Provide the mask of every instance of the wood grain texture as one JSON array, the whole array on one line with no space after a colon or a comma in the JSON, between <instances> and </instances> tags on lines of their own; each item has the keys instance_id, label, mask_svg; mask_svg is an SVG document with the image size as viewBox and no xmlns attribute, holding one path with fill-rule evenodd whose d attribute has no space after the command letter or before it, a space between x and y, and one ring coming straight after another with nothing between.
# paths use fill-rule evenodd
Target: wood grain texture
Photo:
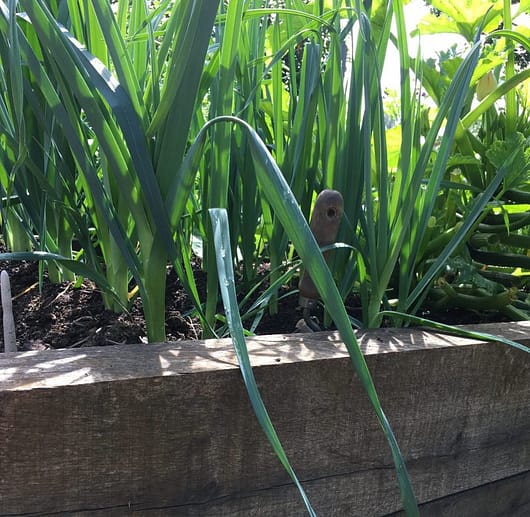
<instances>
[{"instance_id":1,"label":"wood grain texture","mask_svg":"<svg viewBox=\"0 0 530 517\"><path fill-rule=\"evenodd\" d=\"M0 363L0 515L82 515L283 516L305 515L304 507L254 419L229 340L151 345L136 345L4 355ZM420 503L430 502L530 471L530 360L527 354L504 345L483 343L422 331L387 329L358 335L386 413L398 438ZM249 339L251 358L264 400L282 442L319 516L385 515L402 509L390 451L337 334L320 333ZM530 327L524 324L499 324L481 328L528 344Z\"/></svg>"},{"instance_id":2,"label":"wood grain texture","mask_svg":"<svg viewBox=\"0 0 530 517\"><path fill-rule=\"evenodd\" d=\"M429 502L420 505L420 513L422 517L446 517L450 516L481 517L485 516L494 517L528 517L530 513L530 471L521 474L490 483ZM405 512L395 512L384 517L405 517Z\"/></svg>"}]
</instances>

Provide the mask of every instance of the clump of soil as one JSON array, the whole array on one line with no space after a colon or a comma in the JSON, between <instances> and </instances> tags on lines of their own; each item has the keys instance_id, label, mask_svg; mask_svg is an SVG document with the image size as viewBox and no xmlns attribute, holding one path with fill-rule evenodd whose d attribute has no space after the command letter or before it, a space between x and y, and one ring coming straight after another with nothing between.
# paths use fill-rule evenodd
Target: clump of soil
<instances>
[{"instance_id":1,"label":"clump of soil","mask_svg":"<svg viewBox=\"0 0 530 517\"><path fill-rule=\"evenodd\" d=\"M146 328L139 296L127 313L118 314L104 308L102 295L93 282L85 279L78 288L71 282L53 284L45 275L41 287L38 282L38 265L34 262L2 262L0 268L9 272L18 346L19 350L37 350L147 342ZM193 305L172 269L168 269L166 296L166 332L168 341L193 340L201 338L202 331L198 318L193 315ZM297 296L289 296L280 301L279 315L273 316L265 315L255 333L261 334L284 333L293 332L296 328L296 323L301 316L297 308ZM199 292L206 293L205 276L197 265L196 275ZM4 343L0 342L0 351Z\"/></svg>"}]
</instances>

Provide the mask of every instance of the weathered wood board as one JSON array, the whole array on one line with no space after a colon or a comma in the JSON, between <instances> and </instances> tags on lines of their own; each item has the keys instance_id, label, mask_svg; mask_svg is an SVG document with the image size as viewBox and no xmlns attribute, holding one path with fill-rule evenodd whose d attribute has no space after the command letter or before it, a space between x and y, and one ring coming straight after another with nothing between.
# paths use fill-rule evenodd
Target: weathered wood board
<instances>
[{"instance_id":1,"label":"weathered wood board","mask_svg":"<svg viewBox=\"0 0 530 517\"><path fill-rule=\"evenodd\" d=\"M419 505L421 517L446 517L450 516L481 517L487 516L508 517L528 517L530 513L530 471L483 485ZM385 517L405 517L405 513L402 511L386 515Z\"/></svg>"},{"instance_id":2,"label":"weathered wood board","mask_svg":"<svg viewBox=\"0 0 530 517\"><path fill-rule=\"evenodd\" d=\"M152 345L134 345L5 355L0 360L0 515L88 515L277 516L307 515L300 498L269 446L253 416L229 339ZM358 335L385 411L397 436L420 504L433 504L451 495L480 493L481 487L524 476L524 482L512 483L512 495L523 488L530 470L530 355L505 345L485 343L422 331L385 329ZM390 450L337 333L261 337L248 340L256 376L264 400L289 457L319 516L385 515L400 511L401 505ZM530 325L522 323L487 325L481 328L526 343L530 342ZM432 513L428 515L462 515L449 513Z\"/></svg>"}]
</instances>

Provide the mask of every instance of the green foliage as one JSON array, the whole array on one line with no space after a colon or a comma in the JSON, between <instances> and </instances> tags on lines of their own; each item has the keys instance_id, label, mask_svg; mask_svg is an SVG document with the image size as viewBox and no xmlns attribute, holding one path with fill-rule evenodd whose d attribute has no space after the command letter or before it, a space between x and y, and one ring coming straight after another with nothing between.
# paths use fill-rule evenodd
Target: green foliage
<instances>
[{"instance_id":1,"label":"green foliage","mask_svg":"<svg viewBox=\"0 0 530 517\"><path fill-rule=\"evenodd\" d=\"M437 12L432 12L425 16L418 26L418 32L425 34L452 33L461 35L468 41L473 41L478 30L490 31L496 28L502 19L503 7L503 1L499 0L492 2L489 0L475 0L471 2L463 2L456 0L432 0L428 2Z\"/></svg>"},{"instance_id":2,"label":"green foliage","mask_svg":"<svg viewBox=\"0 0 530 517\"><path fill-rule=\"evenodd\" d=\"M39 260L54 282L83 275L96 281L109 307L121 312L138 292L141 296L151 342L164 340L166 268L171 264L195 305L207 337L231 332L256 414L285 467L298 482L279 445L255 387L242 336L253 331L264 310L277 311L276 291L294 275L301 260L312 276L330 320L338 328L389 441L398 471L404 505L411 516L418 512L401 455L356 342L343 302L352 293L361 300L363 326L379 326L384 315L401 325L422 307L444 308L478 306L517 318L530 318L530 305L522 292L529 267L530 219L528 69L515 69L514 46L530 49L526 28L513 22L510 1L431 2L434 11L418 25L418 34L458 33L467 44L462 52L456 46L429 60L410 56L404 2L317 1L287 0L283 3L234 0L230 2L167 0L151 5L144 1L0 0L0 214L4 236L11 253L0 258ZM325 187L341 191L345 201L343 226L328 269L306 224L316 195ZM390 44L398 50L399 78L390 99L380 78ZM206 299L199 298L191 265L194 254L199 254L208 279ZM253 302L262 263L270 265L269 287ZM218 313L219 281L227 317ZM425 92L434 106L426 106L418 92ZM527 1L519 3L519 13L529 9ZM300 486L308 511L313 511Z\"/></svg>"},{"instance_id":3,"label":"green foliage","mask_svg":"<svg viewBox=\"0 0 530 517\"><path fill-rule=\"evenodd\" d=\"M180 218L165 201L166 193L175 179L175 165L181 161L186 147L204 62L217 9L213 2L166 3L155 18L143 8L144 2L119 2L115 14L107 1L97 0L84 10L83 3L71 2L48 5L44 1L2 3L1 29L3 54L2 63L17 62L6 70L20 70L14 87L7 90L23 96L32 110L29 117L20 116L21 100L6 98L6 124L14 129L13 140L23 144L25 156L16 155L14 145L5 148L3 189L9 193L12 178L24 181L15 190L24 202L22 219L31 236L35 229L40 239L36 247L72 258L71 242L74 235L82 247L81 259L87 261L95 271L104 272L120 303L108 296L108 305L118 310L128 303L131 275L142 297L150 341L164 341L164 298L166 266L169 256L200 308L192 277L186 275L181 260L190 260L173 237ZM35 214L34 202L42 198L39 220ZM21 133L28 125L28 120L32 121L30 134ZM162 38L158 41L153 33L162 29ZM30 190L26 186L29 177L35 182ZM189 192L179 193L185 201Z\"/></svg>"},{"instance_id":4,"label":"green foliage","mask_svg":"<svg viewBox=\"0 0 530 517\"><path fill-rule=\"evenodd\" d=\"M121 310L137 290L143 301L151 340L163 340L165 266L172 262L201 315L206 335L213 335L218 320L215 254L206 207L227 207L232 231L232 252L245 290L256 282L256 264L270 259L273 285L295 253L283 225L256 180L255 166L249 158L247 136L225 124L213 129L212 139L192 165L185 156L191 141L208 118L235 112L257 129L279 166L307 219L316 193L325 188L339 189L346 199L345 220L339 239L351 247L335 253L332 268L342 296L358 291L362 301L364 326L378 326L380 307L397 298L400 311L415 311L421 304L440 266L466 239L491 198L483 195L474 203L475 194L497 181L500 162L491 160L485 148L496 148L492 136L503 132L502 114L492 115L494 101L523 82L528 72L514 73L472 108L473 84L502 64L506 51L497 44L474 45L466 58L453 52L441 59L439 68L409 57L402 3L376 3L367 11L358 1L352 8L333 1L322 9L315 3L288 2L283 9L232 1L218 13L210 3L163 2L151 12L140 2L117 2L113 11L107 2L95 1L85 10L76 2L48 4L22 1L3 4L2 31L6 93L2 98L3 126L1 184L6 202L2 207L8 241L14 251L35 249L82 261L107 278L109 307ZM385 108L380 78L387 45L397 42L402 79L398 106L391 105L396 128L385 130ZM502 17L502 6L491 9L484 21L484 5L475 2L465 13L456 5L446 5L445 20L469 40L482 23L493 27ZM208 273L208 299L199 300L191 268L191 241L202 241L202 261ZM438 105L432 120L417 96L409 69ZM456 237L435 251L440 260L431 263L425 248L435 231ZM456 217L443 210L444 198L467 219L451 234ZM521 40L521 30L505 30L490 41ZM47 262L56 281L69 271L64 263ZM446 182L447 171L457 165L463 174L456 185ZM502 187L515 186L522 175L511 172ZM445 23L435 27L423 21L419 31L448 30ZM198 179L185 179L187 166L200 168ZM353 58L350 66L344 56L348 47ZM269 309L275 311L275 295L271 293ZM478 143L482 131L491 140ZM393 19L398 31L390 33ZM81 249L74 255L72 242Z\"/></svg>"},{"instance_id":5,"label":"green foliage","mask_svg":"<svg viewBox=\"0 0 530 517\"><path fill-rule=\"evenodd\" d=\"M461 8L451 4L439 3L435 6L442 11L440 15L447 23L429 25L427 17L419 26L419 31L425 34L449 32L458 33L470 42L469 27L474 26L481 19L485 19L486 43L472 78L466 100L455 135L454 158L453 165L459 167L451 172L465 188L446 192L442 199L452 199L451 206L457 208L459 214L465 213L468 204L504 171L505 175L495 194L495 202L485 205L478 224L464 240L468 244L466 248L460 247L456 252L475 269L474 281L444 285L445 295L441 298L446 306L461 304L467 299L467 308L489 305L491 311L496 307L494 298L477 302L464 298L470 289L483 296L496 294L482 290L479 278L488 275L506 282L506 275L511 273L522 274L527 265L524 237L529 233L525 218L529 177L528 160L529 117L527 104L530 69L516 71L514 64L514 44L528 49L530 45L526 28L522 24L512 25L512 17L528 11L528 2L523 2L513 11L509 2L497 2L493 6L474 2ZM432 99L439 103L445 94L447 86L455 78L450 64L461 57L454 52L452 56L441 55L437 66L431 66L425 86ZM530 313L525 296L516 289L508 303L496 309L514 319L529 319ZM438 232L453 233L454 218L443 216L443 205L440 204L436 227ZM440 305L439 287L435 287L430 293L429 304L435 307ZM494 230L495 239L484 238ZM444 81L436 81L437 69ZM482 11L491 7L485 18ZM501 21L504 29L496 29ZM428 251L435 251L431 243ZM505 266L515 268L507 272ZM502 289L502 284L498 283L497 290Z\"/></svg>"}]
</instances>

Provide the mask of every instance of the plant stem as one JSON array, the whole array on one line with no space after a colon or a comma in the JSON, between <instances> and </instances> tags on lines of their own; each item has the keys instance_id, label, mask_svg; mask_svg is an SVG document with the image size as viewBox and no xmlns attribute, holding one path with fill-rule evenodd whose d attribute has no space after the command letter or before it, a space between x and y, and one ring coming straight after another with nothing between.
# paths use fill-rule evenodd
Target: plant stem
<instances>
[{"instance_id":1,"label":"plant stem","mask_svg":"<svg viewBox=\"0 0 530 517\"><path fill-rule=\"evenodd\" d=\"M148 343L157 343L166 341L165 327L165 301L166 279L167 253L166 248L158 242L155 241L145 260L144 279L144 284L140 288L147 330Z\"/></svg>"}]
</instances>

